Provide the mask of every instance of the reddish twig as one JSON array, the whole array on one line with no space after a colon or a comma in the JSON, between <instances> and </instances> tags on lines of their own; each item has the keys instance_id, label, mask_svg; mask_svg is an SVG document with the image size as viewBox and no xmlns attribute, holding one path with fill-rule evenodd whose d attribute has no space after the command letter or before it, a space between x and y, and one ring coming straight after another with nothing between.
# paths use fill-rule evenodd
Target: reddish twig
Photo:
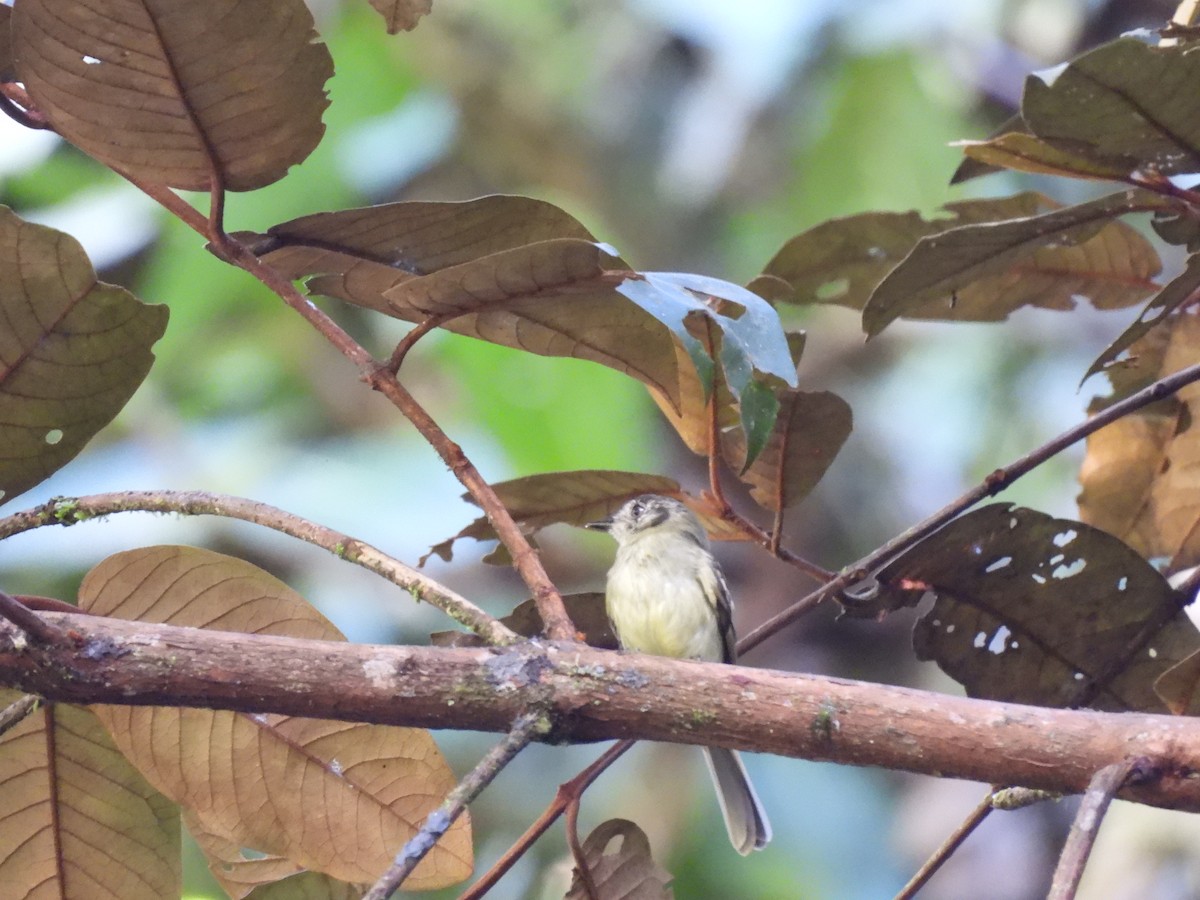
<instances>
[{"instance_id":1,"label":"reddish twig","mask_svg":"<svg viewBox=\"0 0 1200 900\"><path fill-rule=\"evenodd\" d=\"M246 246L223 232L213 235L210 222L175 194L161 186L144 183L126 173L119 173L165 207L200 234L210 239L209 249L219 258L246 271L275 293L359 369L364 381L387 398L419 431L481 507L500 540L508 550L518 573L529 587L548 636L553 639L571 641L575 640L575 631L558 591L549 578L536 552L494 491L459 447L401 384L387 365L376 360L327 314L299 292L291 282L275 269L263 262Z\"/></svg>"},{"instance_id":2,"label":"reddish twig","mask_svg":"<svg viewBox=\"0 0 1200 900\"><path fill-rule=\"evenodd\" d=\"M578 833L578 816L580 808L580 799L577 795L568 802L565 812L566 821L565 826L567 842L575 862L575 868L584 891L589 900L601 900L601 896L597 888L581 844Z\"/></svg>"},{"instance_id":3,"label":"reddish twig","mask_svg":"<svg viewBox=\"0 0 1200 900\"><path fill-rule=\"evenodd\" d=\"M459 900L477 900L493 887L566 810L570 802L578 800L582 793L609 767L636 743L632 740L622 740L610 747L594 762L568 782L559 786L554 799L546 810L529 827L522 835L479 880L460 896Z\"/></svg>"}]
</instances>

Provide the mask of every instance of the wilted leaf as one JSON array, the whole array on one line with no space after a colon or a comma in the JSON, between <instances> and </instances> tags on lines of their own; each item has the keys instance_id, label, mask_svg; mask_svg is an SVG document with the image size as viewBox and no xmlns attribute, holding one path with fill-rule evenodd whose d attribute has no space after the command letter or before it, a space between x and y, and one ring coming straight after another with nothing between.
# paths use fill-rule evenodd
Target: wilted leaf
<instances>
[{"instance_id":1,"label":"wilted leaf","mask_svg":"<svg viewBox=\"0 0 1200 900\"><path fill-rule=\"evenodd\" d=\"M582 851L594 884L601 898L621 898L625 900L669 900L674 896L671 888L672 876L653 860L647 836L634 822L622 819L613 819L600 823L583 842ZM588 900L588 892L576 872L569 891L565 896L566 900ZM620 839L620 845L612 852L607 852L611 844Z\"/></svg>"},{"instance_id":2,"label":"wilted leaf","mask_svg":"<svg viewBox=\"0 0 1200 900\"><path fill-rule=\"evenodd\" d=\"M359 900L367 888L363 885L352 885L319 873L306 871L286 858L275 856L245 855L242 847L206 829L196 816L185 813L185 822L189 831L206 856L211 874L233 900L249 897L253 900Z\"/></svg>"},{"instance_id":3,"label":"wilted leaf","mask_svg":"<svg viewBox=\"0 0 1200 900\"><path fill-rule=\"evenodd\" d=\"M1087 157L1101 164L1124 168L1126 173L1141 169L1166 174L1200 172L1200 95L1193 88L1200 80L1200 56L1195 45L1151 47L1134 38L1122 38L1079 56L1065 66L1027 78L1020 112L1031 131L1043 140L1070 153Z\"/></svg>"},{"instance_id":4,"label":"wilted leaf","mask_svg":"<svg viewBox=\"0 0 1200 900\"><path fill-rule=\"evenodd\" d=\"M1152 685L1162 673L1200 647L1200 634L1183 612L1167 581L1134 551L1113 536L1086 525L996 503L959 518L888 565L876 576L882 585L916 603L927 589L935 592L935 605L916 622L914 644L919 659L932 659L976 697L1052 706L1086 705L1111 710L1163 711Z\"/></svg>"},{"instance_id":5,"label":"wilted leaf","mask_svg":"<svg viewBox=\"0 0 1200 900\"><path fill-rule=\"evenodd\" d=\"M1083 380L1107 367L1151 329L1162 322L1170 313L1189 302L1194 303L1200 295L1200 256L1190 256L1185 271L1170 282L1155 295L1137 318L1092 364Z\"/></svg>"},{"instance_id":6,"label":"wilted leaf","mask_svg":"<svg viewBox=\"0 0 1200 900\"><path fill-rule=\"evenodd\" d=\"M920 239L905 259L874 289L863 310L863 329L872 337L898 317L942 311L941 319L999 320L1024 305L1071 310L1078 295L1088 297L1095 308L1108 309L1130 305L1158 288L1151 279L1160 269L1160 261L1148 243L1131 228L1111 220L1122 214L1163 206L1165 202L1146 192L1130 190L1067 208L1009 220L965 225Z\"/></svg>"},{"instance_id":7,"label":"wilted leaf","mask_svg":"<svg viewBox=\"0 0 1200 900\"><path fill-rule=\"evenodd\" d=\"M1200 564L1200 386L1188 385L1175 394L1100 429L1087 439L1087 452L1079 475L1083 489L1079 499L1081 518L1121 538L1146 558L1169 557L1171 572ZM1130 347L1132 360L1112 366L1106 371L1114 385L1114 396L1092 405L1097 409L1149 383L1195 363L1200 350L1200 321L1195 314L1177 314Z\"/></svg>"},{"instance_id":8,"label":"wilted leaf","mask_svg":"<svg viewBox=\"0 0 1200 900\"><path fill-rule=\"evenodd\" d=\"M564 595L562 598L570 619L587 644L602 649L618 650L619 644L609 622L605 608L605 595L597 591ZM531 638L539 636L544 632L544 626L534 601L530 599L519 604L511 614L502 618L501 622L519 635ZM488 645L478 635L463 631L445 631L431 634L430 641L433 646L450 647L479 647Z\"/></svg>"},{"instance_id":9,"label":"wilted leaf","mask_svg":"<svg viewBox=\"0 0 1200 900\"><path fill-rule=\"evenodd\" d=\"M801 501L817 485L852 430L852 411L844 400L831 392L809 392L789 390L779 393L780 411L764 451L740 477L751 486L751 495L760 506L773 511L788 508ZM732 467L741 472L744 444L739 432L727 435L725 451Z\"/></svg>"},{"instance_id":10,"label":"wilted leaf","mask_svg":"<svg viewBox=\"0 0 1200 900\"><path fill-rule=\"evenodd\" d=\"M58 0L24 0L14 8L13 27L17 71L39 110L62 136L105 164L136 177L182 189L208 190L214 169L228 190L250 190L275 182L316 147L324 130L320 117L328 103L323 86L334 70L327 49L315 41L314 20L302 0L212 0L202 3L180 3L175 0L92 0L88 3L63 3Z\"/></svg>"},{"instance_id":11,"label":"wilted leaf","mask_svg":"<svg viewBox=\"0 0 1200 900\"><path fill-rule=\"evenodd\" d=\"M179 808L153 788L123 756L90 710L67 704L46 704L0 737L0 786L5 801L0 806L0 883L5 897L83 897L113 900L155 900L179 896L182 889ZM21 695L14 691L0 691L0 709Z\"/></svg>"},{"instance_id":12,"label":"wilted leaf","mask_svg":"<svg viewBox=\"0 0 1200 900\"><path fill-rule=\"evenodd\" d=\"M781 302L833 303L861 310L889 272L903 270L911 265L906 259L923 239L942 241L967 225L977 225L981 244L995 230L1014 220L1029 220L1053 204L1034 192L1006 198L968 201L946 205L949 217L924 220L916 213L868 213L828 221L788 241L750 287L759 290L766 278L772 285L781 280L793 286L791 297L779 297L777 287L772 294ZM1016 254L999 268L968 283L933 292L919 302L895 301L904 317L958 320L1000 320L1022 305L1071 308L1075 294L1089 296L1096 307L1111 308L1131 304L1157 288L1151 279L1161 266L1152 246L1134 230L1119 222L1110 222L1079 246L1033 248L1027 255ZM959 251L952 246L938 256L947 266L956 263ZM910 277L920 283L922 270L913 262Z\"/></svg>"},{"instance_id":13,"label":"wilted leaf","mask_svg":"<svg viewBox=\"0 0 1200 900\"><path fill-rule=\"evenodd\" d=\"M409 31L416 27L420 18L430 12L432 7L432 0L370 0L371 4L386 21L388 34L396 34L401 31Z\"/></svg>"},{"instance_id":14,"label":"wilted leaf","mask_svg":"<svg viewBox=\"0 0 1200 900\"><path fill-rule=\"evenodd\" d=\"M97 706L96 711L122 751L159 790L188 809L207 830L241 847L285 857L305 869L350 882L374 881L389 865L397 852L456 782L427 731L269 715L177 708ZM153 547L112 555L89 572L79 590L80 607L96 614L193 627L328 640L342 639L330 623L284 584L246 562L208 551L182 547ZM462 817L405 882L415 890L454 884L469 875L472 864L469 819Z\"/></svg>"},{"instance_id":15,"label":"wilted leaf","mask_svg":"<svg viewBox=\"0 0 1200 900\"><path fill-rule=\"evenodd\" d=\"M122 408L146 376L154 358L150 348L165 332L167 307L146 305L124 289L97 281L95 271L78 242L62 232L24 222L8 208L0 206L0 499L5 501L30 488L70 461Z\"/></svg>"},{"instance_id":16,"label":"wilted leaf","mask_svg":"<svg viewBox=\"0 0 1200 900\"><path fill-rule=\"evenodd\" d=\"M1019 132L1010 132L985 141L961 141L954 145L962 147L966 156L987 165L1038 174L1045 174L1096 180L1120 180L1129 173L1127 167L1076 155L1047 143L1033 135Z\"/></svg>"}]
</instances>

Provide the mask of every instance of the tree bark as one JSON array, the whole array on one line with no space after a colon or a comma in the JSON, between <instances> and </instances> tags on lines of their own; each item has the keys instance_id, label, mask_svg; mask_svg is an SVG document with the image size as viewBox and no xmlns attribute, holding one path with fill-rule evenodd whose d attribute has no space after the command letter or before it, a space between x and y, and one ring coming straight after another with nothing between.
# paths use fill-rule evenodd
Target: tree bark
<instances>
[{"instance_id":1,"label":"tree bark","mask_svg":"<svg viewBox=\"0 0 1200 900\"><path fill-rule=\"evenodd\" d=\"M459 649L348 644L194 629L44 611L42 617L67 636L57 644L36 643L9 622L0 622L0 683L56 701L217 708L409 726L505 732L521 712L536 711L550 727L543 740L553 743L629 738L700 744L1074 793L1082 792L1099 769L1122 760L1145 757L1155 777L1122 789L1120 797L1159 806L1200 812L1200 719L1051 709L985 701L831 678L596 650L582 645L528 642L501 648Z\"/></svg>"}]
</instances>

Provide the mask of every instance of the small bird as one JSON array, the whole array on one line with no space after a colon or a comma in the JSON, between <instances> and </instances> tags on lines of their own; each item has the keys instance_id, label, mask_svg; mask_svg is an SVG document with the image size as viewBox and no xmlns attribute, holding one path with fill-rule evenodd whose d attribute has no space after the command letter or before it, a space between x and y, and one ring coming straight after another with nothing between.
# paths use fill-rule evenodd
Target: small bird
<instances>
[{"instance_id":1,"label":"small bird","mask_svg":"<svg viewBox=\"0 0 1200 900\"><path fill-rule=\"evenodd\" d=\"M661 656L729 663L735 662L735 636L732 620L732 603L722 571L710 552L707 536L698 518L679 500L656 495L644 495L626 502L611 518L590 523L586 527L609 532L618 543L616 558L607 575L606 610L623 649ZM726 748L704 747L731 843L742 856L763 847L771 840L771 828L738 754Z\"/></svg>"}]
</instances>

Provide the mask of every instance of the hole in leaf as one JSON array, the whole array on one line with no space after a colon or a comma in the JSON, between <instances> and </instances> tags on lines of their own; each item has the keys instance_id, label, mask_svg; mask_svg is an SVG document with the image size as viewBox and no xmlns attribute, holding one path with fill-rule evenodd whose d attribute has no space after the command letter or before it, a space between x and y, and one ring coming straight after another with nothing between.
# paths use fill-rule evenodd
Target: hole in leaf
<instances>
[{"instance_id":1,"label":"hole in leaf","mask_svg":"<svg viewBox=\"0 0 1200 900\"><path fill-rule=\"evenodd\" d=\"M1151 659L1157 659L1158 655L1157 649L1151 646L1148 650L1148 654Z\"/></svg>"},{"instance_id":2,"label":"hole in leaf","mask_svg":"<svg viewBox=\"0 0 1200 900\"><path fill-rule=\"evenodd\" d=\"M1061 548L1066 546L1078 537L1078 532L1073 529L1068 530L1055 535L1052 542L1057 546Z\"/></svg>"},{"instance_id":3,"label":"hole in leaf","mask_svg":"<svg viewBox=\"0 0 1200 900\"><path fill-rule=\"evenodd\" d=\"M58 444L63 438L64 434L61 429L51 429L45 434L44 439L45 443L52 445Z\"/></svg>"},{"instance_id":4,"label":"hole in leaf","mask_svg":"<svg viewBox=\"0 0 1200 900\"><path fill-rule=\"evenodd\" d=\"M986 632L981 631L976 634L972 645L977 649L982 649L988 645L988 638Z\"/></svg>"},{"instance_id":5,"label":"hole in leaf","mask_svg":"<svg viewBox=\"0 0 1200 900\"><path fill-rule=\"evenodd\" d=\"M84 55L81 60L87 65L97 65L101 63L101 60L92 56L88 55Z\"/></svg>"},{"instance_id":6,"label":"hole in leaf","mask_svg":"<svg viewBox=\"0 0 1200 900\"><path fill-rule=\"evenodd\" d=\"M1128 586L1128 578L1124 576L1118 580L1117 585L1117 590L1122 592L1126 590Z\"/></svg>"},{"instance_id":7,"label":"hole in leaf","mask_svg":"<svg viewBox=\"0 0 1200 900\"><path fill-rule=\"evenodd\" d=\"M1031 577L1037 583L1043 585L1047 583L1047 579L1043 576L1034 572Z\"/></svg>"},{"instance_id":8,"label":"hole in leaf","mask_svg":"<svg viewBox=\"0 0 1200 900\"><path fill-rule=\"evenodd\" d=\"M984 570L985 573L993 573L1011 565L1012 561L1012 556L1005 556L995 560L987 566Z\"/></svg>"},{"instance_id":9,"label":"hole in leaf","mask_svg":"<svg viewBox=\"0 0 1200 900\"><path fill-rule=\"evenodd\" d=\"M818 300L826 301L835 299L847 293L850 285L848 278L842 277L824 283L817 288L816 292L816 296Z\"/></svg>"},{"instance_id":10,"label":"hole in leaf","mask_svg":"<svg viewBox=\"0 0 1200 900\"><path fill-rule=\"evenodd\" d=\"M1069 578L1079 574L1084 570L1087 564L1086 560L1079 558L1070 563L1057 566L1052 573L1052 577L1060 580Z\"/></svg>"},{"instance_id":11,"label":"hole in leaf","mask_svg":"<svg viewBox=\"0 0 1200 900\"><path fill-rule=\"evenodd\" d=\"M987 646L987 650L994 655L1000 655L1005 652L1008 639L1012 632L1005 626L1001 625L992 637Z\"/></svg>"}]
</instances>

